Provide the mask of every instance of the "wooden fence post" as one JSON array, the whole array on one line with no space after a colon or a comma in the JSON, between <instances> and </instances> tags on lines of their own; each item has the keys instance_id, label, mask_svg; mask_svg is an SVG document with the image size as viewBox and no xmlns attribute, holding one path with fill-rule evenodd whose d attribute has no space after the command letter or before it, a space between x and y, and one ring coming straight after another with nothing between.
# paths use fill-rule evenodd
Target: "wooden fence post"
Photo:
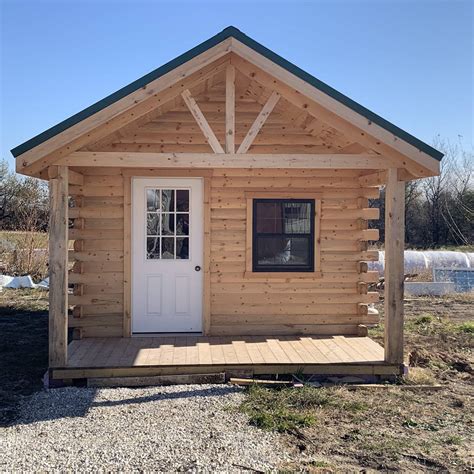
<instances>
[{"instance_id":1,"label":"wooden fence post","mask_svg":"<svg viewBox=\"0 0 474 474\"><path fill-rule=\"evenodd\" d=\"M385 332L384 336L385 356L385 362L392 364L403 364L403 327L404 311L403 307L404 287L404 239L405 217L405 183L398 180L397 168L388 169L385 196L385 300L384 304L385 318Z\"/></svg>"},{"instance_id":2,"label":"wooden fence post","mask_svg":"<svg viewBox=\"0 0 474 474\"><path fill-rule=\"evenodd\" d=\"M51 170L50 176L55 176L49 180L50 202L49 243L49 367L65 367L67 362L68 294L68 213L68 166L58 166Z\"/></svg>"}]
</instances>

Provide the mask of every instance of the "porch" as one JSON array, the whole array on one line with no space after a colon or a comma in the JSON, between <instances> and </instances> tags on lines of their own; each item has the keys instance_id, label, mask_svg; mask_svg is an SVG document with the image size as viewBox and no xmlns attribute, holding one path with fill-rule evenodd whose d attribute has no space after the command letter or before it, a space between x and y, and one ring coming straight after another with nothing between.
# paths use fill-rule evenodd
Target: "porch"
<instances>
[{"instance_id":1,"label":"porch","mask_svg":"<svg viewBox=\"0 0 474 474\"><path fill-rule=\"evenodd\" d=\"M201 374L223 372L227 374L244 373L249 375L298 373L336 375L399 375L402 369L401 365L384 362L384 350L379 344L367 337L353 336L253 336L233 337L163 336L158 337L106 338L92 338L72 341L68 347L68 361L65 367L51 369L50 375L54 379L74 379L83 378Z\"/></svg>"}]
</instances>

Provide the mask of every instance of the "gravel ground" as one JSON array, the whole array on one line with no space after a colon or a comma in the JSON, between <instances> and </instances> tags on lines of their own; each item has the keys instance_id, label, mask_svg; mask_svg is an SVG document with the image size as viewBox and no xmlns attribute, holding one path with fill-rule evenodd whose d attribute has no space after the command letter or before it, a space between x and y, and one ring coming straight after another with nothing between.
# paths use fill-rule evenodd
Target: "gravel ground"
<instances>
[{"instance_id":1,"label":"gravel ground","mask_svg":"<svg viewBox=\"0 0 474 474\"><path fill-rule=\"evenodd\" d=\"M50 471L54 470L109 471L220 471L271 470L291 459L277 435L265 432L248 425L246 416L233 410L244 397L241 389L223 385L182 385L178 386L131 389L101 389L67 388L39 392L24 401L19 420L12 426L1 430L0 441L0 471Z\"/></svg>"}]
</instances>

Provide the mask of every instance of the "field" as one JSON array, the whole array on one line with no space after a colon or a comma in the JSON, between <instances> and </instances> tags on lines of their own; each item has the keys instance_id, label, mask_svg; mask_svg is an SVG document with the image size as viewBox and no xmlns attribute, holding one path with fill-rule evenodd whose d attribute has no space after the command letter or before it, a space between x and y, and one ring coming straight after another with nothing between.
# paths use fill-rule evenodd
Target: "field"
<instances>
[{"instance_id":1,"label":"field","mask_svg":"<svg viewBox=\"0 0 474 474\"><path fill-rule=\"evenodd\" d=\"M265 430L277 433L294 461L282 466L283 470L321 471L326 472L358 469L459 471L472 469L473 427L473 392L474 298L471 294L442 298L411 298L406 300L406 340L407 356L412 366L403 384L384 389L349 390L343 387L314 388L310 387L278 390L250 387L241 406L230 408L246 413L249 423ZM36 290L5 290L0 295L0 415L2 424L15 424L19 401L42 388L41 378L47 367L47 293ZM409 384L442 385L441 389L407 389ZM381 342L383 325L371 330L371 336Z\"/></svg>"}]
</instances>

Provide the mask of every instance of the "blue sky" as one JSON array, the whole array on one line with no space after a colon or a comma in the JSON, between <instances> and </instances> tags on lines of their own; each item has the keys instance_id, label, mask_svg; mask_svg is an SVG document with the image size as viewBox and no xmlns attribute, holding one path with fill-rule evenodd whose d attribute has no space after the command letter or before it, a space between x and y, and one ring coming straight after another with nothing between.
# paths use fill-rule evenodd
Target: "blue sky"
<instances>
[{"instance_id":1,"label":"blue sky","mask_svg":"<svg viewBox=\"0 0 474 474\"><path fill-rule=\"evenodd\" d=\"M375 112L428 143L438 134L452 141L457 141L460 135L466 149L473 145L473 2L458 0L376 0L289 1L249 0L234 1L86 0L0 0L1 10L1 158L5 158L13 165L10 149L182 53L232 24L253 38Z\"/></svg>"}]
</instances>

